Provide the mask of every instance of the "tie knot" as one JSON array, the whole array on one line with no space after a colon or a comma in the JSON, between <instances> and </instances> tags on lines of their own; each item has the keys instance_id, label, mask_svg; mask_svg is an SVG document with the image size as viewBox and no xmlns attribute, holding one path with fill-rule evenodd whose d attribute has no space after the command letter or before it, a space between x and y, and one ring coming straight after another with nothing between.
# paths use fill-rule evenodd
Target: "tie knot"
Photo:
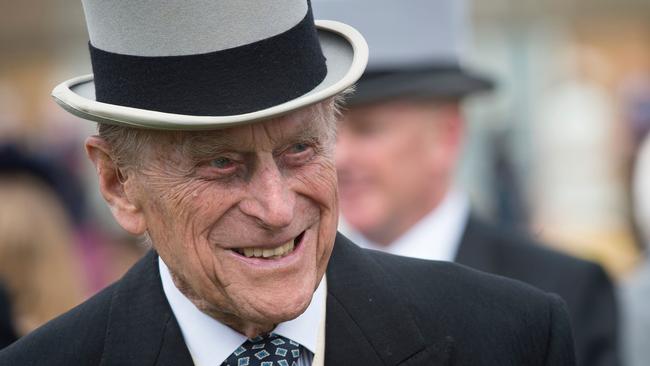
<instances>
[{"instance_id":1,"label":"tie knot","mask_svg":"<svg viewBox=\"0 0 650 366\"><path fill-rule=\"evenodd\" d=\"M250 339L245 342L226 359L221 366L296 366L300 357L301 350L300 344L294 341L276 334L272 333L266 336L260 336Z\"/></svg>"}]
</instances>

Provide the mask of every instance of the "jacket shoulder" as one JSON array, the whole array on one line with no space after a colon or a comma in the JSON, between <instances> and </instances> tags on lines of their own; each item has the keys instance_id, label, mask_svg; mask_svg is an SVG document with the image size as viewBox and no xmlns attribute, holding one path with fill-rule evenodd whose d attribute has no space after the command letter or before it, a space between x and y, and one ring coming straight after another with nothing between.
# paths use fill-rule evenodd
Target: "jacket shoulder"
<instances>
[{"instance_id":1,"label":"jacket shoulder","mask_svg":"<svg viewBox=\"0 0 650 366\"><path fill-rule=\"evenodd\" d=\"M461 364L473 364L486 355L494 355L496 364L511 362L515 364L545 364L572 365L575 361L572 333L566 305L562 299L555 295L546 293L523 282L482 272L452 262L429 261L388 255L383 253L369 251L368 255L372 257L396 284L392 288L398 288L402 293L395 295L406 299L427 338L447 337L453 340L454 348L463 350L463 354L454 355ZM499 358L508 353L507 358Z\"/></svg>"},{"instance_id":2,"label":"jacket shoulder","mask_svg":"<svg viewBox=\"0 0 650 366\"><path fill-rule=\"evenodd\" d=\"M0 365L100 365L105 335L107 327L111 299L116 284L113 284L76 307L52 320L19 340L10 346L0 351Z\"/></svg>"},{"instance_id":3,"label":"jacket shoulder","mask_svg":"<svg viewBox=\"0 0 650 366\"><path fill-rule=\"evenodd\" d=\"M557 294L566 302L573 327L576 343L577 354L581 364L598 365L619 365L617 359L617 304L613 284L603 267L595 263L568 255L552 249L538 241L529 234L495 224L485 222L475 217L470 216L459 250L457 261L477 269L523 281L545 291Z\"/></svg>"},{"instance_id":4,"label":"jacket shoulder","mask_svg":"<svg viewBox=\"0 0 650 366\"><path fill-rule=\"evenodd\" d=\"M488 298L502 299L505 306L519 307L518 305L529 301L533 305L543 304L549 300L549 294L520 281L484 272L452 262L423 260L419 259L396 256L368 250L368 255L372 257L392 278L400 283L400 287L414 292L420 297L452 298L456 295L463 296L470 294L473 299ZM517 299L514 303L507 301Z\"/></svg>"},{"instance_id":5,"label":"jacket shoulder","mask_svg":"<svg viewBox=\"0 0 650 366\"><path fill-rule=\"evenodd\" d=\"M461 253L466 246L469 252L475 252L481 255L490 257L495 273L526 281L529 279L534 280L538 279L534 274L548 278L564 278L568 276L582 278L596 277L607 279L606 274L600 265L586 260L577 258L550 248L535 239L526 233L492 224L485 223L472 217L469 222L460 248ZM475 268L482 270L480 265L476 266L471 263L466 263ZM459 262L465 264L461 254L459 254ZM541 288L547 291L552 289ZM479 250L478 246L484 247ZM531 284L538 286L535 282Z\"/></svg>"}]
</instances>

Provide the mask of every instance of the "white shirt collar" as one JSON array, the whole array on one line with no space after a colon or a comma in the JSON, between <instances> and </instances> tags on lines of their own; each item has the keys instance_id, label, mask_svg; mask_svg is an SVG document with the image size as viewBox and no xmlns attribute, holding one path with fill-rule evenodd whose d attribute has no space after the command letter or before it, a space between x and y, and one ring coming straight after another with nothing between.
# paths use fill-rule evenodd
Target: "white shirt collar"
<instances>
[{"instance_id":1,"label":"white shirt collar","mask_svg":"<svg viewBox=\"0 0 650 366\"><path fill-rule=\"evenodd\" d=\"M342 220L339 229L355 243L366 248L384 251L392 254L431 260L454 261L469 215L469 201L465 194L456 190L451 190L439 205L392 243L387 246L383 246L369 240L352 228Z\"/></svg>"},{"instance_id":2,"label":"white shirt collar","mask_svg":"<svg viewBox=\"0 0 650 366\"><path fill-rule=\"evenodd\" d=\"M168 268L161 258L159 258L159 269L165 295L178 322L184 339L196 366L219 365L239 346L246 341L247 337L202 312L186 297L178 289L173 282ZM317 349L319 329L326 299L325 295L326 281L324 276L313 296L310 304L303 314L295 319L280 324L272 331L297 342L315 354Z\"/></svg>"}]
</instances>

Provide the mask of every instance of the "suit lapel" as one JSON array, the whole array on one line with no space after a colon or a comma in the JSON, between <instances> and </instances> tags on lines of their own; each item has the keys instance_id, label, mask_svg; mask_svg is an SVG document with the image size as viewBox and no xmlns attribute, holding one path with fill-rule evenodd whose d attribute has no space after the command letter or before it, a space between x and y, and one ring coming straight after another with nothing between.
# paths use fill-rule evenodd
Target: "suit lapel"
<instances>
[{"instance_id":1,"label":"suit lapel","mask_svg":"<svg viewBox=\"0 0 650 366\"><path fill-rule=\"evenodd\" d=\"M142 259L117 283L113 294L102 361L101 365L192 365L191 357L185 345L178 325L164 294L158 269L157 256L155 252L151 251Z\"/></svg>"},{"instance_id":2,"label":"suit lapel","mask_svg":"<svg viewBox=\"0 0 650 366\"><path fill-rule=\"evenodd\" d=\"M329 292L327 298L327 304L325 354L325 365L362 365L366 364L371 365L381 365L383 362L364 333L347 311L343 305Z\"/></svg>"},{"instance_id":3,"label":"suit lapel","mask_svg":"<svg viewBox=\"0 0 650 366\"><path fill-rule=\"evenodd\" d=\"M159 354L156 361L155 365L160 366L172 366L193 365L193 362L183 338L180 328L176 319L172 315L169 319L164 332Z\"/></svg>"},{"instance_id":4,"label":"suit lapel","mask_svg":"<svg viewBox=\"0 0 650 366\"><path fill-rule=\"evenodd\" d=\"M328 282L325 358L326 365L370 364L397 365L445 365L449 363L450 342L443 338L427 344L421 333L405 299L401 297L403 292L372 258L361 249L350 243L346 238L338 234L327 272Z\"/></svg>"}]
</instances>

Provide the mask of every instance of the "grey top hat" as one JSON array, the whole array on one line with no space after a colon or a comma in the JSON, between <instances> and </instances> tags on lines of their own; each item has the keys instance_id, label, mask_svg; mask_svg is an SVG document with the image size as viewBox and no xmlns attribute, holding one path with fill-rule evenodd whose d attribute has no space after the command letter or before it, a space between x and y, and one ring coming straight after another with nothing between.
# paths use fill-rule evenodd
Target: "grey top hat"
<instances>
[{"instance_id":1,"label":"grey top hat","mask_svg":"<svg viewBox=\"0 0 650 366\"><path fill-rule=\"evenodd\" d=\"M465 5L464 0L312 0L314 13L318 18L340 20L360 30L368 42L370 51L370 59L366 71L358 83L356 93L352 96L351 103L366 103L394 97L425 97L458 98L474 92L491 89L493 85L491 81L468 70L461 65L461 57L464 45L464 33L467 29Z\"/></svg>"},{"instance_id":2,"label":"grey top hat","mask_svg":"<svg viewBox=\"0 0 650 366\"><path fill-rule=\"evenodd\" d=\"M364 38L353 28L337 21L314 21L308 0L277 0L261 3L255 0L134 0L124 1L82 0L90 39L89 44L93 73L63 82L53 90L52 95L63 108L82 118L99 122L147 128L184 130L221 128L274 117L323 100L345 90L361 76L367 63L368 51Z\"/></svg>"}]
</instances>

